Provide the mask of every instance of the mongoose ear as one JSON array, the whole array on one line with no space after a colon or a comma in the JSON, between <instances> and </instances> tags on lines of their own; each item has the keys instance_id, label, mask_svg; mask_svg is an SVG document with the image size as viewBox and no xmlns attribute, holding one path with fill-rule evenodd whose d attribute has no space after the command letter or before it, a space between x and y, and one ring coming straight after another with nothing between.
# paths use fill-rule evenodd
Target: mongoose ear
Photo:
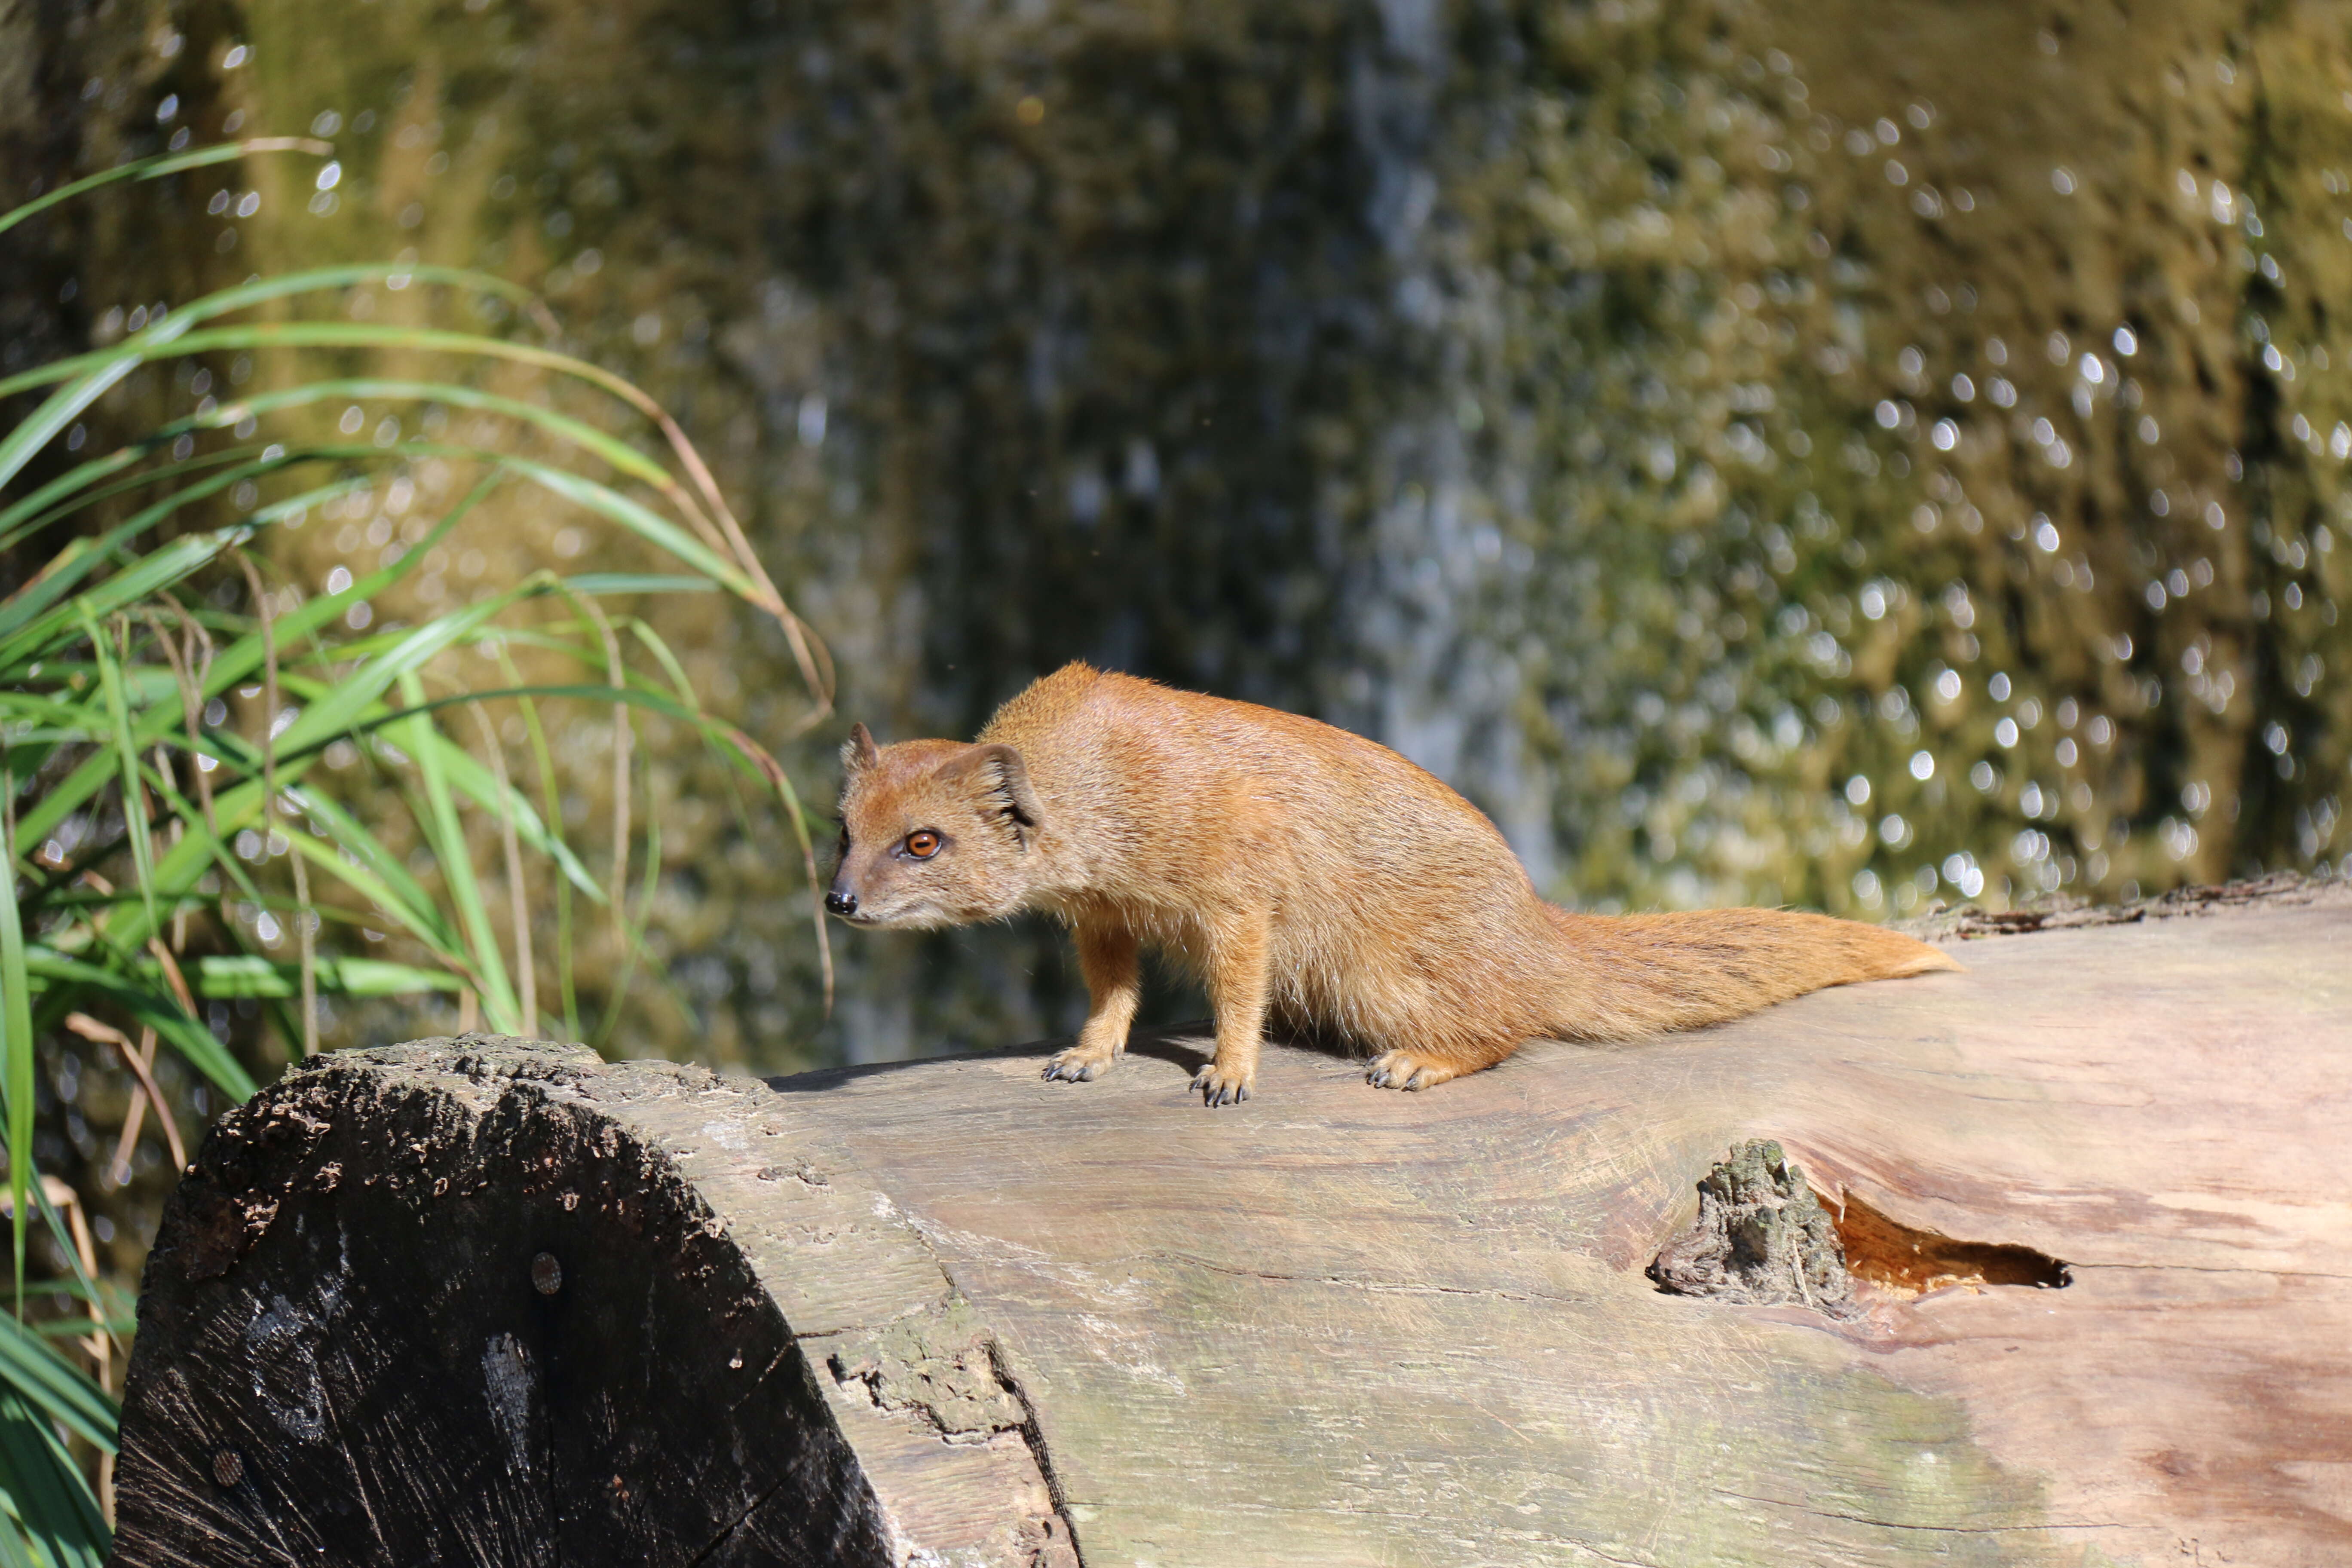
<instances>
[{"instance_id":1,"label":"mongoose ear","mask_svg":"<svg viewBox=\"0 0 2352 1568\"><path fill-rule=\"evenodd\" d=\"M1030 781L1024 759L1016 748L1000 742L974 746L948 763L942 772L974 773L983 781L983 787L994 798L1001 814L1012 830L1016 841L1025 849L1035 828L1042 822L1043 810Z\"/></svg>"},{"instance_id":2,"label":"mongoose ear","mask_svg":"<svg viewBox=\"0 0 2352 1568\"><path fill-rule=\"evenodd\" d=\"M861 721L854 724L849 737L843 747L842 755L845 772L853 774L879 762L879 750L867 729Z\"/></svg>"}]
</instances>

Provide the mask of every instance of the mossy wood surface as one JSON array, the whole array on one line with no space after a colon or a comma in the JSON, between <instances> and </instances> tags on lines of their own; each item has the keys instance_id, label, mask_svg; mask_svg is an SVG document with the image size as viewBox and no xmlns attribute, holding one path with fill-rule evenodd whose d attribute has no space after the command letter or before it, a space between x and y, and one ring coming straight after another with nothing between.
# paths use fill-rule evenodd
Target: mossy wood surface
<instances>
[{"instance_id":1,"label":"mossy wood surface","mask_svg":"<svg viewBox=\"0 0 2352 1568\"><path fill-rule=\"evenodd\" d=\"M337 1057L289 1077L216 1131L168 1217L146 1279L121 1475L121 1563L571 1563L1466 1564L2338 1563L2352 1560L2352 1237L2340 1177L2352 1111L2352 897L2311 887L2193 915L1960 943L1969 973L1821 994L1736 1026L1627 1048L1536 1046L1498 1069L1421 1095L1373 1090L1339 1058L1276 1047L1250 1103L1212 1113L1186 1090L1198 1047L1150 1038L1097 1083L1040 1082L1043 1049L755 1083L658 1064L601 1065L582 1050L472 1038ZM1747 1138L1776 1139L1840 1219L1861 1279L1851 1313L1663 1295L1643 1270L1697 1214L1696 1181ZM1903 1247L1958 1258L2061 1260L2072 1284L1901 1288Z\"/></svg>"}]
</instances>

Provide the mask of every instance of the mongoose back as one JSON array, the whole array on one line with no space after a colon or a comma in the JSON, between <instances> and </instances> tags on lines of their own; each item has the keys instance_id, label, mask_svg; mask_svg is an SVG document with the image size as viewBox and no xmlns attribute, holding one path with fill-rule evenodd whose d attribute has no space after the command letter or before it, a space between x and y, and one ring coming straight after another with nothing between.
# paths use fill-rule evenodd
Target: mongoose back
<instances>
[{"instance_id":1,"label":"mongoose back","mask_svg":"<svg viewBox=\"0 0 2352 1568\"><path fill-rule=\"evenodd\" d=\"M1215 1011L1215 1053L1193 1082L1212 1106L1250 1098L1265 1026L1345 1041L1370 1052L1371 1084L1421 1089L1497 1063L1529 1038L1622 1039L1727 1020L1824 986L1960 967L1938 950L1889 930L1808 913L1746 909L1611 917L1575 914L1542 900L1497 829L1458 794L1388 748L1317 721L1070 664L1004 703L973 744L930 739L878 747L862 724L845 745L841 865L825 901L856 926L932 929L1047 910L1072 927L1091 1005L1077 1044L1050 1059L1047 1079L1091 1080L1122 1054L1139 1000L1139 950L1156 946L1200 973Z\"/></svg>"}]
</instances>

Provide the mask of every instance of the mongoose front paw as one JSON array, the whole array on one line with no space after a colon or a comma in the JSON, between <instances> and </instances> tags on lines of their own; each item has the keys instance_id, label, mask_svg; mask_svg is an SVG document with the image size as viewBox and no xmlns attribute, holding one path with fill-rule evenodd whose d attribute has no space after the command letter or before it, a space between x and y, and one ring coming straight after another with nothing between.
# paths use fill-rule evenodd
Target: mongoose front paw
<instances>
[{"instance_id":1,"label":"mongoose front paw","mask_svg":"<svg viewBox=\"0 0 2352 1568\"><path fill-rule=\"evenodd\" d=\"M1393 1050L1382 1054L1370 1064L1367 1075L1368 1082L1374 1086L1410 1090L1417 1090L1435 1086L1459 1075L1459 1068L1402 1050Z\"/></svg>"},{"instance_id":2,"label":"mongoose front paw","mask_svg":"<svg viewBox=\"0 0 2352 1568\"><path fill-rule=\"evenodd\" d=\"M1071 1047L1056 1054L1045 1064L1042 1075L1045 1079L1075 1082L1090 1081L1108 1069L1114 1058L1108 1055L1087 1052L1078 1047Z\"/></svg>"},{"instance_id":3,"label":"mongoose front paw","mask_svg":"<svg viewBox=\"0 0 2352 1568\"><path fill-rule=\"evenodd\" d=\"M1200 1068L1191 1087L1202 1092L1205 1105L1212 1107L1239 1103L1250 1099L1255 1074L1246 1076L1219 1067L1213 1061Z\"/></svg>"}]
</instances>

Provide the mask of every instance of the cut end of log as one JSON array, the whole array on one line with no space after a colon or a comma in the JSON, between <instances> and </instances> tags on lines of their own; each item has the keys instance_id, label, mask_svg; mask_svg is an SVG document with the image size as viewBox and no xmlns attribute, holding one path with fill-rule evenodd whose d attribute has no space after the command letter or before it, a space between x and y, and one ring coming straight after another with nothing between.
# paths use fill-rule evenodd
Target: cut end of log
<instances>
[{"instance_id":1,"label":"cut end of log","mask_svg":"<svg viewBox=\"0 0 2352 1568\"><path fill-rule=\"evenodd\" d=\"M204 1562L698 1563L835 1563L887 1568L907 1559L893 1520L838 1426L831 1393L721 1211L729 1184L681 1169L695 1145L750 1154L759 1089L662 1063L614 1071L583 1049L467 1037L315 1059L221 1121L168 1211L147 1269L123 1430L118 1564ZM988 1378L988 1349L974 1333L945 1349L901 1330L876 1364L884 1398L928 1406L946 1441L982 1441L1026 1417ZM1050 1531L1031 1518L1008 1518L997 1534L1039 1539L1026 1561L1051 1563Z\"/></svg>"}]
</instances>

